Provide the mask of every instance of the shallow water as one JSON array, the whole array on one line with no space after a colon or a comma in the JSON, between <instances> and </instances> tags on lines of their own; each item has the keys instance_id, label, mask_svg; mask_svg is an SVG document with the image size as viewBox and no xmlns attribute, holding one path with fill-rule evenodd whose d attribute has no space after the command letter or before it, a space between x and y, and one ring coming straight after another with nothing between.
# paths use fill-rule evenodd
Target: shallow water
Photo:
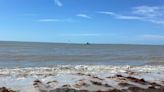
<instances>
[{"instance_id":1,"label":"shallow water","mask_svg":"<svg viewBox=\"0 0 164 92\"><path fill-rule=\"evenodd\" d=\"M10 68L17 67L44 67L56 65L65 65L69 64L76 65L89 65L87 64L96 65L132 65L137 66L150 64L153 65L159 65L164 64L164 46L142 45L103 45L93 44L89 45L81 44L69 44L49 43L40 43L12 42L0 42L0 68L6 68L6 67Z\"/></svg>"}]
</instances>

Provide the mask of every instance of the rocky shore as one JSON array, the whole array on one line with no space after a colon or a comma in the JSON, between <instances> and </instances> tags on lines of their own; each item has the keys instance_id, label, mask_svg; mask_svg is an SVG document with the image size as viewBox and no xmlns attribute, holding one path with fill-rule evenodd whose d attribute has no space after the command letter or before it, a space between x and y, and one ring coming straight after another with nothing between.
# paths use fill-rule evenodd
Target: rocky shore
<instances>
[{"instance_id":1,"label":"rocky shore","mask_svg":"<svg viewBox=\"0 0 164 92\"><path fill-rule=\"evenodd\" d=\"M60 81L51 79L51 81L47 81L35 80L33 82L33 86L35 90L35 92L164 92L164 80L162 81L155 81L151 82L141 78L141 79L133 77L131 75L135 73L129 73L131 74L127 76L119 75L110 76L103 78L101 78L97 76L88 74L77 73L77 74L68 75L69 79L71 78L72 79L71 81L73 82L68 82L71 80L67 80L63 79L63 81ZM22 92L20 91L15 91L9 88L3 87L1 89L0 87L0 92ZM26 92L30 92L32 91L28 91ZM78 77L80 78L77 78ZM76 78L78 79L75 79ZM72 81L73 80L75 81ZM64 81L66 82L63 82Z\"/></svg>"},{"instance_id":2,"label":"rocky shore","mask_svg":"<svg viewBox=\"0 0 164 92\"><path fill-rule=\"evenodd\" d=\"M111 69L111 67L103 68L97 68L85 69L87 68L82 66L77 70L73 72L68 72L68 68L64 67L60 68L61 71L56 73L55 74L54 69L47 68L43 68L42 70L35 69L37 70L25 69L15 69L9 70L11 72L6 72L7 70L0 70L2 71L0 77L0 92L164 92L164 68L161 67L157 69L156 67L144 67L140 68L136 67L115 67ZM74 70L76 69L72 68L70 69Z\"/></svg>"},{"instance_id":3,"label":"rocky shore","mask_svg":"<svg viewBox=\"0 0 164 92\"><path fill-rule=\"evenodd\" d=\"M83 76L88 76L88 78L86 79L81 79L71 85L72 84L65 84L60 86L62 87L57 88L54 86L58 84L58 81L50 81L46 83L43 83L43 82L39 80L35 80L33 85L34 85L35 88L38 89L39 92L164 92L164 80L163 82L162 80L160 84L155 82L150 82L143 80L145 79L140 79L133 77L129 77L131 76L126 77L121 75L117 75L104 78L104 79L90 75L81 74L77 74ZM114 83L115 81L115 84L110 83L109 81L113 82Z\"/></svg>"}]
</instances>

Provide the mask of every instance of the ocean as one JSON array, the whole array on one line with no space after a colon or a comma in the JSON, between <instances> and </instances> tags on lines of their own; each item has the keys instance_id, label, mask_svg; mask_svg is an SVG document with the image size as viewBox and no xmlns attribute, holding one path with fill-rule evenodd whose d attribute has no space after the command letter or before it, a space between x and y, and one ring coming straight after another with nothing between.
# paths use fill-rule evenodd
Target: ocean
<instances>
[{"instance_id":1,"label":"ocean","mask_svg":"<svg viewBox=\"0 0 164 92\"><path fill-rule=\"evenodd\" d=\"M88 45L84 44L72 44L52 43L47 43L27 42L0 42L0 68L5 68L26 67L46 67L56 65L127 65L138 66L145 65L159 65L164 64L164 46L160 45L131 45L111 44L92 44Z\"/></svg>"},{"instance_id":2,"label":"ocean","mask_svg":"<svg viewBox=\"0 0 164 92\"><path fill-rule=\"evenodd\" d=\"M91 92L95 92L93 90L97 90L101 89L104 90L103 86L96 86L92 84L93 80L96 81L100 81L111 87L116 88L114 89L120 88L120 90L125 89L119 85L122 81L119 76L124 76L124 78L129 78L125 76L135 77L132 79L138 78L137 80L143 79L147 81L156 83L163 85L164 67L164 46L160 45L132 45L110 44L89 44L91 45L83 44L74 44L52 43L47 43L25 42L0 42L0 88L3 87L11 88L12 90L16 90L16 92L57 92L50 90L55 90L58 88L62 88L66 85L70 85L68 87L78 90L80 90L79 86L77 87L74 85L80 85L83 79L83 83L89 83L89 86L87 90L92 90ZM127 79L125 82L130 83L134 82L133 85L135 84L136 87L144 87L145 89L149 88L150 84L145 84L144 86L133 81ZM110 89L106 85L105 89ZM88 87L85 86L84 89Z\"/></svg>"}]
</instances>

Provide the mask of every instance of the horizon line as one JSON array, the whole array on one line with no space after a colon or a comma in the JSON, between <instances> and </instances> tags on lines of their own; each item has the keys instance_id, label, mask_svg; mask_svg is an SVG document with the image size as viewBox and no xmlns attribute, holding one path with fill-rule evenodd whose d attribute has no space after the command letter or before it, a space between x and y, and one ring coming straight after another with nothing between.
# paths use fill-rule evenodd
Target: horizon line
<instances>
[{"instance_id":1,"label":"horizon line","mask_svg":"<svg viewBox=\"0 0 164 92\"><path fill-rule=\"evenodd\" d=\"M102 43L88 42L54 42L50 41L52 42L44 41L16 41L12 40L14 41L10 40L0 40L0 42L10 42L23 43L38 43L47 44L45 43L50 44L73 44L84 45L88 43L91 45L139 45L143 46L141 45L155 46L164 46L164 44L152 44L144 43L146 44L142 43Z\"/></svg>"}]
</instances>

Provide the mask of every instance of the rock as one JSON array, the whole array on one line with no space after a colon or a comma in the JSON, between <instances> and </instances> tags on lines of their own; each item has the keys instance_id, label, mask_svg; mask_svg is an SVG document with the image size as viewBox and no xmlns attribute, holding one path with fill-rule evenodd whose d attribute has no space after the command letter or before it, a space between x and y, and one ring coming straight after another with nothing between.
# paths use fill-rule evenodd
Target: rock
<instances>
[{"instance_id":1,"label":"rock","mask_svg":"<svg viewBox=\"0 0 164 92\"><path fill-rule=\"evenodd\" d=\"M139 79L132 77L124 77L133 82L135 82L141 84L146 84L147 82L143 79Z\"/></svg>"},{"instance_id":2,"label":"rock","mask_svg":"<svg viewBox=\"0 0 164 92\"><path fill-rule=\"evenodd\" d=\"M70 88L72 86L68 85L63 85L62 87L66 88Z\"/></svg>"},{"instance_id":3,"label":"rock","mask_svg":"<svg viewBox=\"0 0 164 92\"><path fill-rule=\"evenodd\" d=\"M101 86L104 85L100 82L91 80L90 82L95 85Z\"/></svg>"},{"instance_id":4,"label":"rock","mask_svg":"<svg viewBox=\"0 0 164 92\"><path fill-rule=\"evenodd\" d=\"M122 75L118 75L117 73L116 77L124 77Z\"/></svg>"},{"instance_id":5,"label":"rock","mask_svg":"<svg viewBox=\"0 0 164 92\"><path fill-rule=\"evenodd\" d=\"M38 90L37 92L39 91L40 92L50 92L48 91L49 89L49 85L43 83L39 80L35 80L33 84L34 88Z\"/></svg>"},{"instance_id":6,"label":"rock","mask_svg":"<svg viewBox=\"0 0 164 92\"><path fill-rule=\"evenodd\" d=\"M124 87L133 87L136 86L128 83L127 83L120 83L117 85Z\"/></svg>"},{"instance_id":7,"label":"rock","mask_svg":"<svg viewBox=\"0 0 164 92\"><path fill-rule=\"evenodd\" d=\"M108 84L104 84L105 87L113 87Z\"/></svg>"},{"instance_id":8,"label":"rock","mask_svg":"<svg viewBox=\"0 0 164 92\"><path fill-rule=\"evenodd\" d=\"M105 80L96 76L92 77L95 79L97 79L102 81Z\"/></svg>"},{"instance_id":9,"label":"rock","mask_svg":"<svg viewBox=\"0 0 164 92\"><path fill-rule=\"evenodd\" d=\"M141 88L137 87L132 86L134 87L130 87L127 89L131 92L144 92L147 91Z\"/></svg>"},{"instance_id":10,"label":"rock","mask_svg":"<svg viewBox=\"0 0 164 92\"><path fill-rule=\"evenodd\" d=\"M87 74L81 73L76 73L79 75L85 75Z\"/></svg>"},{"instance_id":11,"label":"rock","mask_svg":"<svg viewBox=\"0 0 164 92\"><path fill-rule=\"evenodd\" d=\"M43 83L39 80L35 80L33 84L33 85L35 88L38 87L38 84L42 84Z\"/></svg>"},{"instance_id":12,"label":"rock","mask_svg":"<svg viewBox=\"0 0 164 92\"><path fill-rule=\"evenodd\" d=\"M164 92L164 86L161 85L154 82L145 81L144 79L139 79L134 77L128 76L128 77L120 75L117 75L110 79L110 80L114 80L119 83L114 86L107 81L105 80L110 78L104 78L92 76L91 75L88 79L88 76L82 73L78 73L78 77L79 75L84 77L87 76L86 80L85 78L83 78L81 79L76 81L75 83L69 84L66 83L59 86L58 83L60 83L60 81L50 81L45 83L41 83L43 82L39 80L35 80L33 84L36 89L38 89L38 92ZM16 92L14 91L0 91L1 92Z\"/></svg>"}]
</instances>

